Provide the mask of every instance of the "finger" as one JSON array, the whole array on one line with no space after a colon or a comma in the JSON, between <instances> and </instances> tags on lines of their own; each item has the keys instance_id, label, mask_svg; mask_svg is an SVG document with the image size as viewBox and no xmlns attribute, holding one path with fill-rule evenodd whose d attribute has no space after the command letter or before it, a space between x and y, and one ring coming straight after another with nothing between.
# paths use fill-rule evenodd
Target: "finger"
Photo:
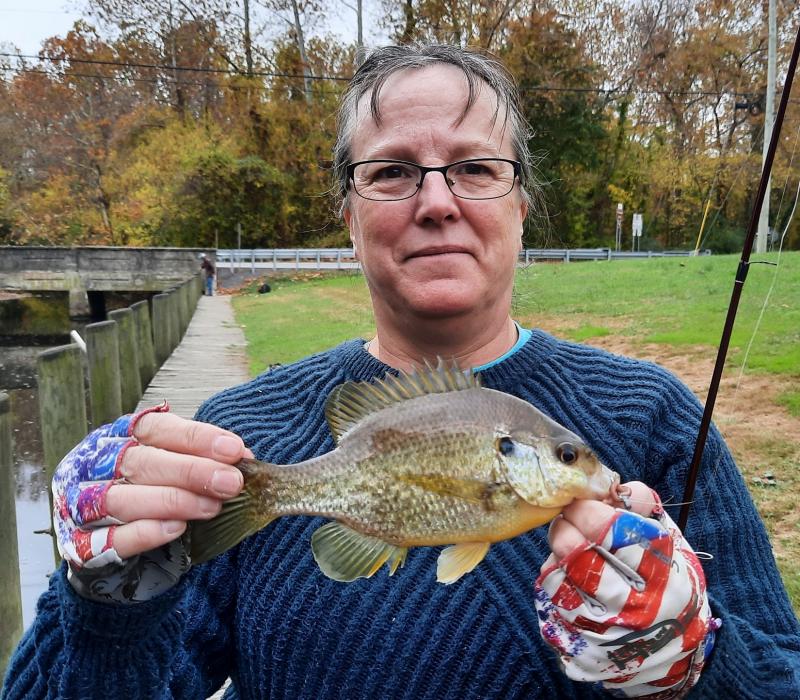
<instances>
[{"instance_id":1,"label":"finger","mask_svg":"<svg viewBox=\"0 0 800 700\"><path fill-rule=\"evenodd\" d=\"M135 485L173 486L199 494L205 494L222 498L230 498L238 494L243 487L243 476L239 470L212 459L173 452L151 446L138 445L128 448L122 458L117 474Z\"/></svg>"},{"instance_id":2,"label":"finger","mask_svg":"<svg viewBox=\"0 0 800 700\"><path fill-rule=\"evenodd\" d=\"M171 413L148 413L139 420L134 429L134 436L141 443L170 451L207 457L229 464L234 464L244 456L245 448L242 439L233 433L209 424L185 419Z\"/></svg>"},{"instance_id":3,"label":"finger","mask_svg":"<svg viewBox=\"0 0 800 700\"><path fill-rule=\"evenodd\" d=\"M659 504L658 498L650 487L639 481L631 481L622 486L629 488L631 492L629 498L631 506L631 512L634 512L645 517L650 517Z\"/></svg>"},{"instance_id":4,"label":"finger","mask_svg":"<svg viewBox=\"0 0 800 700\"><path fill-rule=\"evenodd\" d=\"M549 529L548 536L550 547L557 561L562 559L578 548L585 547L587 543L586 537L572 524L565 518L558 517L552 522Z\"/></svg>"},{"instance_id":5,"label":"finger","mask_svg":"<svg viewBox=\"0 0 800 700\"><path fill-rule=\"evenodd\" d=\"M543 572L553 566L558 562L558 558L552 553L551 553L540 568L540 572Z\"/></svg>"},{"instance_id":6,"label":"finger","mask_svg":"<svg viewBox=\"0 0 800 700\"><path fill-rule=\"evenodd\" d=\"M179 520L208 519L218 514L221 508L221 503L219 499L199 495L178 488L157 486L113 484L106 494L106 507L108 515L128 524L142 519Z\"/></svg>"},{"instance_id":7,"label":"finger","mask_svg":"<svg viewBox=\"0 0 800 700\"><path fill-rule=\"evenodd\" d=\"M113 547L121 559L127 559L138 554L155 549L179 537L186 530L187 522L178 520L138 520L127 524L120 525L115 528L113 539Z\"/></svg>"},{"instance_id":8,"label":"finger","mask_svg":"<svg viewBox=\"0 0 800 700\"><path fill-rule=\"evenodd\" d=\"M585 539L594 542L599 540L607 529L608 523L615 513L615 509L610 506L599 501L581 499L573 502L562 511L563 519L580 531Z\"/></svg>"}]
</instances>

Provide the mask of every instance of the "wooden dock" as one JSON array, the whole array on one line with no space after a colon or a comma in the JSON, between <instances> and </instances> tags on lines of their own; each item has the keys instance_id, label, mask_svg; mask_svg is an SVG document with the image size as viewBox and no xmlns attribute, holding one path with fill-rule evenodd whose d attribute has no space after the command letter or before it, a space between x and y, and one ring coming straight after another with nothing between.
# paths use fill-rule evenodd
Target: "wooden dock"
<instances>
[{"instance_id":1,"label":"wooden dock","mask_svg":"<svg viewBox=\"0 0 800 700\"><path fill-rule=\"evenodd\" d=\"M200 296L196 310L180 343L156 374L139 402L137 410L158 404L166 399L174 413L182 417L191 418L204 400L221 390L249 379L245 350L246 344L243 332L234 319L230 295Z\"/></svg>"},{"instance_id":2,"label":"wooden dock","mask_svg":"<svg viewBox=\"0 0 800 700\"><path fill-rule=\"evenodd\" d=\"M249 379L245 350L246 344L243 332L235 322L230 295L200 296L194 315L182 340L151 381L138 405L137 410L157 404L166 399L172 411L181 417L192 418L203 401L215 393ZM212 696L211 700L219 700L231 681L227 681L223 688Z\"/></svg>"}]
</instances>

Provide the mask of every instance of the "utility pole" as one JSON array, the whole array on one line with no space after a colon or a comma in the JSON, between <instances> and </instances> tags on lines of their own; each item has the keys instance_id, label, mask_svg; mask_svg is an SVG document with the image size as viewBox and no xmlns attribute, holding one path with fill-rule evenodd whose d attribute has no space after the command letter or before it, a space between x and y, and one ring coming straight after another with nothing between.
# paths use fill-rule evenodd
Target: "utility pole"
<instances>
[{"instance_id":1,"label":"utility pole","mask_svg":"<svg viewBox=\"0 0 800 700\"><path fill-rule=\"evenodd\" d=\"M363 39L363 13L362 0L357 0L357 40L356 63L358 68L365 61L365 49Z\"/></svg>"},{"instance_id":2,"label":"utility pole","mask_svg":"<svg viewBox=\"0 0 800 700\"><path fill-rule=\"evenodd\" d=\"M766 159L773 128L774 116L774 97L776 78L776 0L769 0L769 11L768 23L769 27L768 48L768 63L766 97L762 160L762 168ZM756 243L756 253L766 253L769 234L769 205L771 182L771 177L767 182L766 193L760 214Z\"/></svg>"}]
</instances>

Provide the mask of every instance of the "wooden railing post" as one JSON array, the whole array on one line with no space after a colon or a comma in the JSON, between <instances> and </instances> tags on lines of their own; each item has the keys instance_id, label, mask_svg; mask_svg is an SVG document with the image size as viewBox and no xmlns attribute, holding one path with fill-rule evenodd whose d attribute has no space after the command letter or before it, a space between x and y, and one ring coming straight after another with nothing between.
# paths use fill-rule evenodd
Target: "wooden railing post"
<instances>
[{"instance_id":1,"label":"wooden railing post","mask_svg":"<svg viewBox=\"0 0 800 700\"><path fill-rule=\"evenodd\" d=\"M0 531L3 535L0 539L0 618L0 681L5 674L6 667L11 654L22 634L23 628L19 559L17 539L15 498L16 491L14 473L10 403L8 395L0 391Z\"/></svg>"},{"instance_id":2,"label":"wooden railing post","mask_svg":"<svg viewBox=\"0 0 800 700\"><path fill-rule=\"evenodd\" d=\"M191 305L190 296L189 282L187 281L182 283L178 289L180 299L181 313L181 339L185 334L191 319L193 310Z\"/></svg>"},{"instance_id":3,"label":"wooden railing post","mask_svg":"<svg viewBox=\"0 0 800 700\"><path fill-rule=\"evenodd\" d=\"M182 337L180 317L180 307L178 295L176 289L172 288L167 292L168 300L168 313L170 340L170 355L179 343Z\"/></svg>"},{"instance_id":4,"label":"wooden railing post","mask_svg":"<svg viewBox=\"0 0 800 700\"><path fill-rule=\"evenodd\" d=\"M143 300L135 303L130 307L134 314L136 329L136 341L138 348L139 369L141 389L144 391L157 371L156 359L154 349L154 336L148 302Z\"/></svg>"},{"instance_id":5,"label":"wooden railing post","mask_svg":"<svg viewBox=\"0 0 800 700\"><path fill-rule=\"evenodd\" d=\"M152 313L153 335L156 363L158 368L162 366L171 353L170 338L169 305L168 295L162 293L152 296Z\"/></svg>"},{"instance_id":6,"label":"wooden railing post","mask_svg":"<svg viewBox=\"0 0 800 700\"><path fill-rule=\"evenodd\" d=\"M71 449L86 436L87 428L83 364L82 354L78 346L74 344L49 349L40 353L37 362L39 409L46 478L46 483L51 483L55 467ZM54 540L53 545L56 566L61 561ZM52 510L52 491L48 489L51 514Z\"/></svg>"},{"instance_id":7,"label":"wooden railing post","mask_svg":"<svg viewBox=\"0 0 800 700\"><path fill-rule=\"evenodd\" d=\"M85 330L87 350L91 423L94 428L113 421L122 414L122 404L120 382L119 344L117 326L112 320L87 325Z\"/></svg>"},{"instance_id":8,"label":"wooden railing post","mask_svg":"<svg viewBox=\"0 0 800 700\"><path fill-rule=\"evenodd\" d=\"M122 412L127 413L134 410L142 394L142 389L139 365L139 358L136 323L133 312L129 307L108 312L108 319L115 322L117 326L119 365L118 382L119 380Z\"/></svg>"}]
</instances>

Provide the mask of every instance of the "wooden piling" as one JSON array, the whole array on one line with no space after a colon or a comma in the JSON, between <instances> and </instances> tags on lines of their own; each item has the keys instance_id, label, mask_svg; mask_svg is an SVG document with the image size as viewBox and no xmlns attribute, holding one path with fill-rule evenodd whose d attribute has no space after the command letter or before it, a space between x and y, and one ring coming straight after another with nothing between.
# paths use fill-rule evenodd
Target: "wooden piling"
<instances>
[{"instance_id":1,"label":"wooden piling","mask_svg":"<svg viewBox=\"0 0 800 700\"><path fill-rule=\"evenodd\" d=\"M169 344L171 354L179 343L182 336L180 325L180 309L178 296L175 287L167 291L168 302L167 304L168 312L169 334L170 341Z\"/></svg>"},{"instance_id":2,"label":"wooden piling","mask_svg":"<svg viewBox=\"0 0 800 700\"><path fill-rule=\"evenodd\" d=\"M117 326L112 320L87 325L85 330L87 350L89 385L89 401L92 426L96 428L106 423L112 422L123 413L120 386L119 346Z\"/></svg>"},{"instance_id":3,"label":"wooden piling","mask_svg":"<svg viewBox=\"0 0 800 700\"><path fill-rule=\"evenodd\" d=\"M177 287L178 303L179 307L180 329L180 338L182 338L188 327L191 317L191 313L188 295L188 290L187 285L184 283Z\"/></svg>"},{"instance_id":4,"label":"wooden piling","mask_svg":"<svg viewBox=\"0 0 800 700\"><path fill-rule=\"evenodd\" d=\"M70 450L87 435L87 426L83 363L82 353L77 345L73 344L49 349L39 353L37 361L37 374L39 410L46 477L46 483L50 483L57 465ZM53 539L53 544L56 566L61 561ZM52 491L48 490L52 513Z\"/></svg>"},{"instance_id":5,"label":"wooden piling","mask_svg":"<svg viewBox=\"0 0 800 700\"><path fill-rule=\"evenodd\" d=\"M168 296L162 293L153 296L151 300L152 306L152 313L153 335L155 355L157 367L161 367L171 353Z\"/></svg>"},{"instance_id":6,"label":"wooden piling","mask_svg":"<svg viewBox=\"0 0 800 700\"><path fill-rule=\"evenodd\" d=\"M130 307L134 314L136 329L136 340L138 348L138 353L140 380L142 391L147 387L158 369L154 348L153 331L148 301L143 300L135 303Z\"/></svg>"},{"instance_id":7,"label":"wooden piling","mask_svg":"<svg viewBox=\"0 0 800 700\"><path fill-rule=\"evenodd\" d=\"M133 311L129 308L125 308L112 311L108 313L108 319L115 322L117 326L119 361L119 378L122 413L128 413L134 410L142 394L142 388L139 367L139 361L136 324Z\"/></svg>"},{"instance_id":8,"label":"wooden piling","mask_svg":"<svg viewBox=\"0 0 800 700\"><path fill-rule=\"evenodd\" d=\"M0 391L0 531L2 535L0 539L0 588L0 680L5 674L5 670L10 656L23 632L23 626L19 560L16 523L15 498L16 491L14 473L10 403L8 395Z\"/></svg>"}]
</instances>

